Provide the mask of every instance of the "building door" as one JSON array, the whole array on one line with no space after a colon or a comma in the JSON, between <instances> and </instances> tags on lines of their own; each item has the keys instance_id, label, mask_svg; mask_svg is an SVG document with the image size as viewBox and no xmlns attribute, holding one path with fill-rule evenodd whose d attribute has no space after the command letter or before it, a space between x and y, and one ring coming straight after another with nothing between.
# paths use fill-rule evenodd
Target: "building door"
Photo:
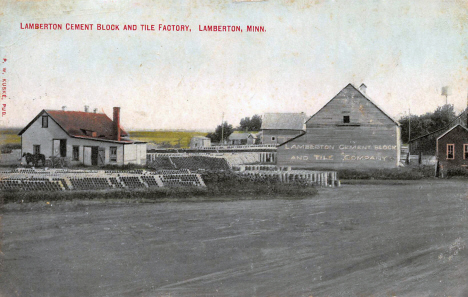
<instances>
[{"instance_id":1,"label":"building door","mask_svg":"<svg viewBox=\"0 0 468 297\"><path fill-rule=\"evenodd\" d=\"M101 147L99 147L98 150L98 165L100 166L104 166L105 164L105 148Z\"/></svg>"},{"instance_id":2,"label":"building door","mask_svg":"<svg viewBox=\"0 0 468 297\"><path fill-rule=\"evenodd\" d=\"M60 142L60 156L62 157L66 157L67 153L67 140L65 139L61 139Z\"/></svg>"},{"instance_id":3,"label":"building door","mask_svg":"<svg viewBox=\"0 0 468 297\"><path fill-rule=\"evenodd\" d=\"M97 166L98 164L99 147L92 147L91 156L91 162L93 166Z\"/></svg>"},{"instance_id":4,"label":"building door","mask_svg":"<svg viewBox=\"0 0 468 297\"><path fill-rule=\"evenodd\" d=\"M56 157L60 157L60 145L61 141L56 139L54 139L53 142L53 151L52 156Z\"/></svg>"},{"instance_id":5,"label":"building door","mask_svg":"<svg viewBox=\"0 0 468 297\"><path fill-rule=\"evenodd\" d=\"M92 153L92 148L90 147L84 147L83 157L83 161L84 165L89 166L93 165L92 164L92 157L91 159Z\"/></svg>"},{"instance_id":6,"label":"building door","mask_svg":"<svg viewBox=\"0 0 468 297\"><path fill-rule=\"evenodd\" d=\"M55 157L66 157L67 150L66 143L67 145L67 140L65 139L54 139L53 142L53 150L52 155Z\"/></svg>"}]
</instances>

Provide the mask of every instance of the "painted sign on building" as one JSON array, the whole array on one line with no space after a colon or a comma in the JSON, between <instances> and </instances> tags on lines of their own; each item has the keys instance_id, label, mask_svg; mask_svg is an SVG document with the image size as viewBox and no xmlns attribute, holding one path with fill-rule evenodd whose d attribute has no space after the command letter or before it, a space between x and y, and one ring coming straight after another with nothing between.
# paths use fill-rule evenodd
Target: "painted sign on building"
<instances>
[{"instance_id":1,"label":"painted sign on building","mask_svg":"<svg viewBox=\"0 0 468 297\"><path fill-rule=\"evenodd\" d=\"M278 166L285 166L320 168L348 168L352 169L367 168L390 168L398 166L400 151L400 125L390 117L372 102L365 93L365 84L358 89L349 84L306 122L306 132L301 135L282 144L278 148Z\"/></svg>"}]
</instances>

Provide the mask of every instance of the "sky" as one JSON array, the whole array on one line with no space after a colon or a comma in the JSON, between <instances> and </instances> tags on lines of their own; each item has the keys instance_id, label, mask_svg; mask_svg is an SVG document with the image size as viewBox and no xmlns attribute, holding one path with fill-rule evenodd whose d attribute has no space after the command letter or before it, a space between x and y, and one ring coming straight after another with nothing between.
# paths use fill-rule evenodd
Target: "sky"
<instances>
[{"instance_id":1,"label":"sky","mask_svg":"<svg viewBox=\"0 0 468 297\"><path fill-rule=\"evenodd\" d=\"M86 105L112 116L112 106L121 106L121 123L127 129L158 129L213 130L223 119L236 126L242 117L271 112L303 112L311 116L349 83L358 86L365 82L368 96L396 120L406 113L419 114L435 110L447 100L441 93L442 86L449 86L451 91L448 101L458 113L468 105L468 2L464 0L349 0L205 1L153 1L107 0L49 1L5 0L0 16L0 56L7 81L6 114L0 120L1 127L23 127L43 109L83 110ZM199 27L209 25L239 25L244 32L200 32ZM63 30L42 30L20 29L26 23L55 23L63 25ZM158 25L190 25L191 32L158 32ZM66 23L94 24L92 31L65 30ZM118 24L120 31L96 31L97 24ZM246 32L247 25L264 26L266 32ZM124 24L138 25L138 31L122 31ZM141 31L141 24L155 25L157 31Z\"/></svg>"}]
</instances>

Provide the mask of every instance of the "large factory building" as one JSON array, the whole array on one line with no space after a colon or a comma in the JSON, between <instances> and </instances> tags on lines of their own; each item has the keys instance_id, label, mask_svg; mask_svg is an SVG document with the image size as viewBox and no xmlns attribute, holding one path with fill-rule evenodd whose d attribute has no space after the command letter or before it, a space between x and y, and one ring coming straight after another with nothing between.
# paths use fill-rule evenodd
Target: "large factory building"
<instances>
[{"instance_id":1,"label":"large factory building","mask_svg":"<svg viewBox=\"0 0 468 297\"><path fill-rule=\"evenodd\" d=\"M393 119L374 103L369 98L366 94L366 87L363 83L359 89L349 84L343 89L323 107L306 122L306 132L290 140L283 143L278 147L277 160L278 166L286 166L307 168L330 169L347 168L351 169L368 168L393 168L398 166L400 157L400 130L399 123Z\"/></svg>"}]
</instances>

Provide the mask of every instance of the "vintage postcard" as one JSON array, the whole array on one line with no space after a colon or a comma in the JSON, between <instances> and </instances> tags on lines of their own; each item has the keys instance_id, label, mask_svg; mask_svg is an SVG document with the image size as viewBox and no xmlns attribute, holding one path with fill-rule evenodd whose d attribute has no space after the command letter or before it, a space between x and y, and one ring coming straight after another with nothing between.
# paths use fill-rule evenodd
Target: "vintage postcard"
<instances>
[{"instance_id":1,"label":"vintage postcard","mask_svg":"<svg viewBox=\"0 0 468 297\"><path fill-rule=\"evenodd\" d=\"M460 296L468 296L468 7L467 0L388 1L384 0L140 0L2 0L0 8L0 76L2 88L0 108L0 296Z\"/></svg>"}]
</instances>

